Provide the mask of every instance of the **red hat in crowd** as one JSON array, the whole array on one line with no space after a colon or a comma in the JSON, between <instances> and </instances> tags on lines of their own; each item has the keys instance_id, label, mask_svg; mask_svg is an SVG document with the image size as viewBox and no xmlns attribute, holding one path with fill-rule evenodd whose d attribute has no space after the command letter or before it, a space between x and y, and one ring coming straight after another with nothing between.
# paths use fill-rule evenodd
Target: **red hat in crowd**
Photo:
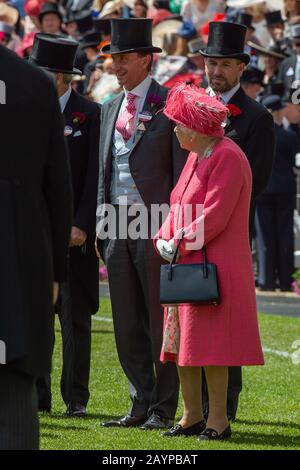
<instances>
[{"instance_id":1,"label":"red hat in crowd","mask_svg":"<svg viewBox=\"0 0 300 470\"><path fill-rule=\"evenodd\" d=\"M203 88L199 88L194 85L178 84L169 92L164 113L168 118L185 127L205 135L216 137L222 137L224 134L224 129L227 115L228 115L228 108L221 103L216 97L209 96Z\"/></svg>"},{"instance_id":2,"label":"red hat in crowd","mask_svg":"<svg viewBox=\"0 0 300 470\"><path fill-rule=\"evenodd\" d=\"M25 12L28 16L37 17L39 16L41 8L44 2L43 0L27 0L27 1L24 6L24 10Z\"/></svg>"}]
</instances>

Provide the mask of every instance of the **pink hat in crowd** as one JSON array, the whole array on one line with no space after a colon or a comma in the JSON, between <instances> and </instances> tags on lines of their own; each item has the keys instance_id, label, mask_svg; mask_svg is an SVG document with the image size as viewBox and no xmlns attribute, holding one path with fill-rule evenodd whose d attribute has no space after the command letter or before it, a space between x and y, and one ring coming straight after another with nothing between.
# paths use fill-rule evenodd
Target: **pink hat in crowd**
<instances>
[{"instance_id":1,"label":"pink hat in crowd","mask_svg":"<svg viewBox=\"0 0 300 470\"><path fill-rule=\"evenodd\" d=\"M20 57L24 57L27 49L31 48L33 47L34 39L36 33L33 31L24 36L20 45L18 48L17 53Z\"/></svg>"},{"instance_id":2,"label":"pink hat in crowd","mask_svg":"<svg viewBox=\"0 0 300 470\"><path fill-rule=\"evenodd\" d=\"M221 103L217 98L207 95L203 88L199 88L194 85L187 85L182 83L173 87L169 92L164 113L168 118L185 127L205 135L216 137L223 137L226 118L229 112L228 108Z\"/></svg>"}]
</instances>

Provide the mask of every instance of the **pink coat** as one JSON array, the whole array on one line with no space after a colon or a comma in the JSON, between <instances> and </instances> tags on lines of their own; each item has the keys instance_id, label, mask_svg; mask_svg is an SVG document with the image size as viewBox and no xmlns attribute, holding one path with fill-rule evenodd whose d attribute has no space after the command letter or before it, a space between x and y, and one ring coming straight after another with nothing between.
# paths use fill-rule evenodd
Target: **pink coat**
<instances>
[{"instance_id":1,"label":"pink coat","mask_svg":"<svg viewBox=\"0 0 300 470\"><path fill-rule=\"evenodd\" d=\"M181 366L227 366L260 365L264 363L258 327L254 280L248 230L248 220L252 180L250 166L243 152L234 142L227 138L223 138L215 145L211 157L203 159L199 162L195 153L190 154L179 180L171 195L171 211L155 238L176 239L184 226L185 235L180 248L180 263L202 263L201 247L206 244L208 261L217 264L221 301L220 306L198 306L188 305L179 307L180 338L179 352L177 356L161 351L161 361L176 361ZM180 224L176 204L182 208L191 203L193 215L189 222ZM202 235L196 249L190 249L189 242L197 232ZM203 213L196 218L196 204L203 204Z\"/></svg>"}]
</instances>

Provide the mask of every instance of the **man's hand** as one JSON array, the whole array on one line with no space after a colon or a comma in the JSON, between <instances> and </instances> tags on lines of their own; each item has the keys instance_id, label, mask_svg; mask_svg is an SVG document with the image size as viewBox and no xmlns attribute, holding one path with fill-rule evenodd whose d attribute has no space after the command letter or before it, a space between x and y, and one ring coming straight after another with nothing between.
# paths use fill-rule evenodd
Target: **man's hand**
<instances>
[{"instance_id":1,"label":"man's hand","mask_svg":"<svg viewBox=\"0 0 300 470\"><path fill-rule=\"evenodd\" d=\"M73 226L71 230L71 237L69 246L71 247L78 246L82 246L85 242L87 238L87 234L85 232L78 228Z\"/></svg>"},{"instance_id":2,"label":"man's hand","mask_svg":"<svg viewBox=\"0 0 300 470\"><path fill-rule=\"evenodd\" d=\"M58 298L59 290L59 283L55 282L53 284L53 304L56 304Z\"/></svg>"}]
</instances>

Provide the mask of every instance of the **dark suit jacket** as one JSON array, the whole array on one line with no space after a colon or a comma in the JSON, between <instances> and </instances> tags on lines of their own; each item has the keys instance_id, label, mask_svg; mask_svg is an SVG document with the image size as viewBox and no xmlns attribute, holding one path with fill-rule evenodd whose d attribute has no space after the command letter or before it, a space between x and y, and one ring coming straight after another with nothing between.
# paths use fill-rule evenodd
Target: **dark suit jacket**
<instances>
[{"instance_id":1,"label":"dark suit jacket","mask_svg":"<svg viewBox=\"0 0 300 470\"><path fill-rule=\"evenodd\" d=\"M187 152L181 149L173 130L175 125L161 112L157 112L161 109L169 91L153 80L144 104L144 111L150 111L153 116L152 120L145 123L146 131L138 133L135 144L129 156L129 163L132 176L146 206L149 210L152 204L169 204L170 193L177 181L186 161ZM109 196L111 177L112 151L112 141L117 117L125 94L122 93L102 106L102 126L100 142L100 161L98 191L98 206L110 202ZM152 108L148 100L149 95L155 95L161 97L162 105L157 105Z\"/></svg>"},{"instance_id":2,"label":"dark suit jacket","mask_svg":"<svg viewBox=\"0 0 300 470\"><path fill-rule=\"evenodd\" d=\"M282 126L275 124L276 142L276 149L274 163L271 176L265 192L272 193L292 193L296 194L297 189L295 167L295 156L299 149L299 141L295 132L290 128L286 129Z\"/></svg>"},{"instance_id":3,"label":"dark suit jacket","mask_svg":"<svg viewBox=\"0 0 300 470\"><path fill-rule=\"evenodd\" d=\"M283 60L280 67L278 79L284 83L285 91L285 96L287 97L289 96L289 92L292 87L292 85L295 80L295 71L297 60L297 56L295 55L291 55L293 56L287 58ZM290 72L293 70L293 73Z\"/></svg>"},{"instance_id":4,"label":"dark suit jacket","mask_svg":"<svg viewBox=\"0 0 300 470\"><path fill-rule=\"evenodd\" d=\"M250 233L252 233L254 222L255 203L257 196L263 192L267 186L272 169L275 147L275 139L274 124L272 116L265 107L255 101L246 95L241 87L231 99L229 103L238 107L243 112L235 117L231 117L225 131L226 136L235 141L245 153L252 169L253 184L250 213Z\"/></svg>"},{"instance_id":5,"label":"dark suit jacket","mask_svg":"<svg viewBox=\"0 0 300 470\"><path fill-rule=\"evenodd\" d=\"M74 216L73 225L85 231L88 236L85 253L78 247L71 247L70 252L72 297L74 306L93 314L98 310L99 300L99 277L98 270L99 264L94 247L94 239L96 219L97 188L99 165L100 112L100 106L84 98L73 90L64 111L65 126L71 127L73 132L66 137L68 145L71 165L74 200ZM84 115L82 124L73 124L74 112L78 112Z\"/></svg>"},{"instance_id":6,"label":"dark suit jacket","mask_svg":"<svg viewBox=\"0 0 300 470\"><path fill-rule=\"evenodd\" d=\"M46 375L50 370L50 361L53 343L53 327L52 284L54 280L61 282L65 280L66 272L66 258L69 241L72 215L70 172L63 132L63 122L54 85L44 72L19 59L16 55L0 46L0 80L6 84L6 104L0 106L1 144L0 179L2 229L0 233L1 260L0 307L0 339L5 341L7 348L7 362L17 361L17 366L32 375Z\"/></svg>"}]
</instances>

